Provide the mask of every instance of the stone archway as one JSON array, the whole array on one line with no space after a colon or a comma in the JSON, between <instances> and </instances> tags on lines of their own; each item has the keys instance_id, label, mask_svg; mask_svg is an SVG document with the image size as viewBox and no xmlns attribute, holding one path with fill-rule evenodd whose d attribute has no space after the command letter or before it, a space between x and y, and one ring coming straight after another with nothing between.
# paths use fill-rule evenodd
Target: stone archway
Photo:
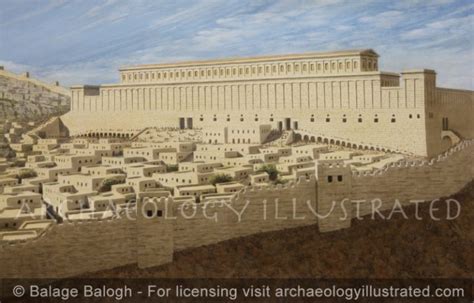
<instances>
[{"instance_id":1,"label":"stone archway","mask_svg":"<svg viewBox=\"0 0 474 303\"><path fill-rule=\"evenodd\" d=\"M452 146L458 144L461 140L459 136L457 134L450 130L443 130L441 133L441 145L443 149L448 149Z\"/></svg>"}]
</instances>

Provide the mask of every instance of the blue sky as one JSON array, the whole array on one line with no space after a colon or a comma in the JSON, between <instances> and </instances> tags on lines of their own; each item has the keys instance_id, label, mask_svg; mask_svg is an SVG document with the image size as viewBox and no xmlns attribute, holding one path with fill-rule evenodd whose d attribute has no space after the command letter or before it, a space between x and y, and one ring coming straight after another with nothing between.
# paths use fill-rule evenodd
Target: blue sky
<instances>
[{"instance_id":1,"label":"blue sky","mask_svg":"<svg viewBox=\"0 0 474 303\"><path fill-rule=\"evenodd\" d=\"M172 1L148 0L89 0L85 1L47 0L0 0L0 64L15 72L30 71L37 77L50 81L59 80L63 85L112 83L118 81L119 66L195 59L336 50L359 48L374 48L381 56L380 69L395 72L415 68L431 68L438 71L438 86L474 89L474 2L467 0L402 0L392 1L370 0L362 1L329 0L299 1L234 0Z\"/></svg>"}]
</instances>

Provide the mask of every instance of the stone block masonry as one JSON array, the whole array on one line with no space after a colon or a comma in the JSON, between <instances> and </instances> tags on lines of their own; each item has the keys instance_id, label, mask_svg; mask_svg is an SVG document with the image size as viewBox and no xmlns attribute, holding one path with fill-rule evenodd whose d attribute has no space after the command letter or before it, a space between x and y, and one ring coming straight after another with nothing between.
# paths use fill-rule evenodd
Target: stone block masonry
<instances>
[{"instance_id":1,"label":"stone block masonry","mask_svg":"<svg viewBox=\"0 0 474 303\"><path fill-rule=\"evenodd\" d=\"M425 69L404 71L400 74L378 71L378 54L369 49L350 51L274 56L139 66L121 68L121 83L97 86L83 85L71 87L71 111L61 118L73 136L90 132L116 132L154 127L200 128L212 132L217 128L226 127L240 129L268 124L274 129L298 129L335 139L340 138L357 145L372 145L382 149L406 152L427 157L431 157L448 149L453 142L441 134L443 130L449 130L465 139L474 139L474 124L471 118L474 114L474 95L472 91L447 89L436 87L436 71Z\"/></svg>"},{"instance_id":2,"label":"stone block masonry","mask_svg":"<svg viewBox=\"0 0 474 303\"><path fill-rule=\"evenodd\" d=\"M297 182L260 189L252 187L246 188L230 200L195 204L174 201L170 199L150 200L144 199L138 202L138 212L128 219L125 215L118 219L57 224L53 225L36 239L4 244L0 247L0 278L60 278L132 264L142 267L155 266L171 262L173 258L173 252L189 248L212 244L226 240L263 232L279 230L307 225L318 225L321 233L350 227L351 219L357 214L356 207L360 208L359 215L369 215L372 211L369 201L379 199L382 203L381 210L393 207L395 198L405 204L412 200L430 200L456 193L474 178L474 141L463 142L441 155L429 161L406 162L402 161L369 174L354 174L347 167L332 163L317 166L317 178L301 179ZM345 203L345 214L341 204L344 199L368 201L360 204ZM318 218L314 212L326 215L334 207L329 216Z\"/></svg>"}]
</instances>

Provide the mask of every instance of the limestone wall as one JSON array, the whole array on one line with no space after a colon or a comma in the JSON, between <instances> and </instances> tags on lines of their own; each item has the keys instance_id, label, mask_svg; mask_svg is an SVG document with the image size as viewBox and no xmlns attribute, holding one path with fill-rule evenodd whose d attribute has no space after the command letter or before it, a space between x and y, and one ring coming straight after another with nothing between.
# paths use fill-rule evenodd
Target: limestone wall
<instances>
[{"instance_id":1,"label":"limestone wall","mask_svg":"<svg viewBox=\"0 0 474 303\"><path fill-rule=\"evenodd\" d=\"M120 70L121 83L96 86L77 86L72 88L71 112L62 117L73 135L91 131L116 131L137 130L149 127L180 127L180 121L197 128L213 130L217 127L227 126L232 128L253 127L263 124L270 124L273 128L298 129L363 146L367 145L429 157L444 151L451 146L441 135L441 119L448 117L454 131L459 132L462 139L474 138L473 105L473 91L448 90L436 87L436 73L432 70L419 70L405 71L400 74L378 71L377 54L372 50L361 50L319 54L307 54L176 63L127 67Z\"/></svg>"},{"instance_id":2,"label":"limestone wall","mask_svg":"<svg viewBox=\"0 0 474 303\"><path fill-rule=\"evenodd\" d=\"M54 277L58 278L78 275L82 273L112 268L136 262L136 238L137 232L136 225L125 219L78 223L66 223L54 225L37 239L12 244L8 244L0 247L0 278L37 278Z\"/></svg>"},{"instance_id":3,"label":"limestone wall","mask_svg":"<svg viewBox=\"0 0 474 303\"><path fill-rule=\"evenodd\" d=\"M193 207L163 199L150 209L152 217L146 218L147 206L137 214L137 219L130 220L125 217L112 220L58 224L45 231L39 238L4 245L0 247L0 278L26 277L31 278L58 278L78 275L83 273L108 269L129 264L136 264L140 267L149 267L171 262L174 251L219 242L228 239L273 230L289 228L317 223L307 203L315 210L316 205L315 196L315 179L311 179L263 190L249 188L235 199L230 202L238 213L244 208L240 223L234 211L218 202L195 205L196 214L189 218L184 218L193 214ZM205 218L203 208L208 217L217 216L215 220ZM267 207L263 207L263 200L267 200ZM163 212L161 217L156 215L159 210ZM166 203L171 203L172 207L167 208ZM188 208L182 213L180 207ZM278 206L278 217L274 216ZM272 199L278 199L277 205Z\"/></svg>"},{"instance_id":4,"label":"limestone wall","mask_svg":"<svg viewBox=\"0 0 474 303\"><path fill-rule=\"evenodd\" d=\"M379 210L392 208L396 199L405 204L410 200L430 200L455 193L474 178L474 141L465 141L431 161L413 162L399 162L372 173L351 173L350 168L342 165L318 166L317 179L301 179L297 182L260 189L249 186L228 202L210 202L193 205L164 199L144 205L145 212L137 212L137 221L126 218L80 223L65 223L52 226L37 239L0 246L0 278L31 277L67 277L129 264L136 264L140 267L156 266L172 261L173 252L188 248L211 244L233 238L269 231L314 224L318 224L321 232L350 227L350 221L356 214L365 215L372 211L370 200L380 199L383 205ZM356 213L355 204L345 203L346 210L342 209L344 199L368 201L360 204L360 211ZM324 215L332 208L333 201L339 201L329 217L317 218L314 212ZM242 213L240 222L237 213ZM346 211L347 216L340 220Z\"/></svg>"},{"instance_id":5,"label":"limestone wall","mask_svg":"<svg viewBox=\"0 0 474 303\"><path fill-rule=\"evenodd\" d=\"M194 209L188 204L179 204L174 212L176 219L174 234L174 246L176 251L191 247L206 245L237 237L263 232L313 224L317 222L316 216L310 210L316 211L316 183L314 178L307 180L303 178L297 182L268 188L258 188L248 187L238 194L236 198L229 202L213 202L196 205ZM185 218L194 213L198 214L190 219ZM237 213L241 213L240 222ZM208 219L209 218L216 218L216 220Z\"/></svg>"},{"instance_id":6,"label":"limestone wall","mask_svg":"<svg viewBox=\"0 0 474 303\"><path fill-rule=\"evenodd\" d=\"M414 201L430 202L435 199L451 195L459 191L468 183L474 179L474 140L463 142L439 156L428 161L400 161L373 172L356 172L350 173L350 168L341 164L329 164L325 166L318 166L318 213L322 215L332 213L328 217L319 220L319 230L323 232L336 230L350 227L351 218L371 214L376 208L380 211L392 209L397 201L402 205L407 205Z\"/></svg>"},{"instance_id":7,"label":"limestone wall","mask_svg":"<svg viewBox=\"0 0 474 303\"><path fill-rule=\"evenodd\" d=\"M448 138L441 138L440 135L443 129L443 118L447 119L447 129L453 132L462 139L470 139L474 138L474 105L474 94L472 91L441 88L437 88L428 92L432 95L430 101L427 105L427 130L428 136L427 138L428 146L432 154L438 154L448 149L452 143Z\"/></svg>"},{"instance_id":8,"label":"limestone wall","mask_svg":"<svg viewBox=\"0 0 474 303\"><path fill-rule=\"evenodd\" d=\"M202 83L104 85L100 87L100 94L88 94L85 88L79 87L72 89L72 111L63 117L63 121L70 129L72 134L98 129L111 130L138 129L151 126L179 126L179 118L191 119L194 127L206 129L213 129L217 126L227 125L235 128L269 124L276 129L287 118L291 118L291 127L324 134L327 136L347 138L358 144L371 143L382 147L406 151L421 155L427 155L425 135L425 83L431 72L427 71L418 71L403 74L400 86L387 86L390 82L384 78L395 78L398 85L399 75L376 72L362 72L355 75L328 75L304 78L260 79L237 81L225 81Z\"/></svg>"},{"instance_id":9,"label":"limestone wall","mask_svg":"<svg viewBox=\"0 0 474 303\"><path fill-rule=\"evenodd\" d=\"M465 141L441 155L429 161L401 161L389 166L382 170L369 174L355 174L352 179L352 187L350 199L355 200L365 200L368 202L361 204L361 214L364 215L370 213L370 201L374 199L380 199L383 203L382 209L391 209L397 198L402 203L407 203L411 200L418 200L431 201L438 198L451 195L459 191L469 182L474 179L474 141Z\"/></svg>"}]
</instances>

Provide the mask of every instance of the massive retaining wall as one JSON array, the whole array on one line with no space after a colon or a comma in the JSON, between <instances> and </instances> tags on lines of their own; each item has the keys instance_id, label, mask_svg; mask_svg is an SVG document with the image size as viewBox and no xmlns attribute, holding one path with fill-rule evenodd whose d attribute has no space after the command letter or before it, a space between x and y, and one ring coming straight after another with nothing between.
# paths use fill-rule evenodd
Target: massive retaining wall
<instances>
[{"instance_id":1,"label":"massive retaining wall","mask_svg":"<svg viewBox=\"0 0 474 303\"><path fill-rule=\"evenodd\" d=\"M427 162L399 162L370 174L353 174L349 167L333 164L317 167L318 182L315 178L263 189L248 187L229 201L193 204L163 199L156 201L144 200L139 202L135 220L124 217L119 219L78 223L65 223L52 226L37 239L2 245L0 249L0 278L59 278L78 275L87 272L103 270L129 264L136 264L140 267L155 266L171 262L175 251L215 243L229 239L263 232L314 224L318 224L320 232L324 232L350 227L351 219L357 215L356 205L349 200L367 200L359 204L359 215L366 215L372 211L369 201L379 199L383 202L381 210L393 207L396 198L405 204L410 200L430 200L455 193L474 178L473 156L474 141L466 141L437 158ZM322 215L331 213L323 218L318 218L315 213Z\"/></svg>"}]
</instances>

